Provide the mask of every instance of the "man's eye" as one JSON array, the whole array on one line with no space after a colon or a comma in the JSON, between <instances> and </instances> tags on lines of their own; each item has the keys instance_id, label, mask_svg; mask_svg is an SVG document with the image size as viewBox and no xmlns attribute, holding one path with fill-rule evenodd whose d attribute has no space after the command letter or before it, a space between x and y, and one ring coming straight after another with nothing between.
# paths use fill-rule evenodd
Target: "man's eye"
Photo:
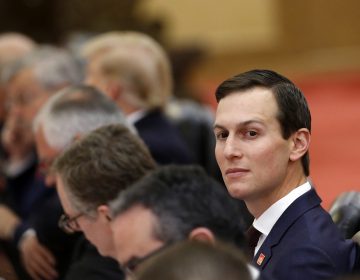
<instances>
[{"instance_id":1,"label":"man's eye","mask_svg":"<svg viewBox=\"0 0 360 280\"><path fill-rule=\"evenodd\" d=\"M255 131L249 130L251 131L247 131L246 134L247 136L252 138L257 136L259 134Z\"/></svg>"},{"instance_id":2,"label":"man's eye","mask_svg":"<svg viewBox=\"0 0 360 280\"><path fill-rule=\"evenodd\" d=\"M216 139L220 140L225 139L228 135L228 133L226 132L219 132L214 135L216 135Z\"/></svg>"}]
</instances>

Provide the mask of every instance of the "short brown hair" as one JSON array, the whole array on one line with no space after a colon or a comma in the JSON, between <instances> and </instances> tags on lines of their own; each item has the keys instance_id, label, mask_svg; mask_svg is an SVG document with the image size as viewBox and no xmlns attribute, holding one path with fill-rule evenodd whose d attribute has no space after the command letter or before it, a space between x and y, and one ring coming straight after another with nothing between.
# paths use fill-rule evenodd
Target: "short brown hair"
<instances>
[{"instance_id":1,"label":"short brown hair","mask_svg":"<svg viewBox=\"0 0 360 280\"><path fill-rule=\"evenodd\" d=\"M61 178L65 188L74 207L78 210L91 215L99 205L106 204L123 190L139 179L149 171L155 168L156 165L144 143L126 127L120 124L105 126L95 130L83 138L73 144L61 155L56 160L53 165L53 171Z\"/></svg>"}]
</instances>

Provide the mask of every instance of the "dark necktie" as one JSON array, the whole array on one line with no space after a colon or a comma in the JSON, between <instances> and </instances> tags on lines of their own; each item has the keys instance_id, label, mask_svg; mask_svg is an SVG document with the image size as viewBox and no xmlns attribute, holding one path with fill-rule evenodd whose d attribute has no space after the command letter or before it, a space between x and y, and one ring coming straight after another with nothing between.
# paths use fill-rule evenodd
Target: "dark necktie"
<instances>
[{"instance_id":1,"label":"dark necktie","mask_svg":"<svg viewBox=\"0 0 360 280\"><path fill-rule=\"evenodd\" d=\"M255 228L251 225L249 229L246 231L247 243L248 243L250 259L253 259L254 255L255 248L257 245L259 238L260 237L262 233Z\"/></svg>"}]
</instances>

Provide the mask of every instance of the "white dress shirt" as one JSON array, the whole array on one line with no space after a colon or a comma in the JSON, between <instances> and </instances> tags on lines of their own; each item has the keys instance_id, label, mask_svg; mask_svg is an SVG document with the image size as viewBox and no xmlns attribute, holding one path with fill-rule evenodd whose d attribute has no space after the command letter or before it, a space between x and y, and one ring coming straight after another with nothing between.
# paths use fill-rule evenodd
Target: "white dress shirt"
<instances>
[{"instance_id":1,"label":"white dress shirt","mask_svg":"<svg viewBox=\"0 0 360 280\"><path fill-rule=\"evenodd\" d=\"M253 225L256 229L262 233L257 244L255 248L254 255L256 254L268 235L275 224L280 217L291 204L298 198L311 189L311 186L309 182L307 182L297 187L285 196L276 202L267 209L259 218L254 220Z\"/></svg>"},{"instance_id":2,"label":"white dress shirt","mask_svg":"<svg viewBox=\"0 0 360 280\"><path fill-rule=\"evenodd\" d=\"M132 125L133 125L138 121L144 117L147 113L145 110L138 110L134 112L127 115L126 118L128 123Z\"/></svg>"}]
</instances>

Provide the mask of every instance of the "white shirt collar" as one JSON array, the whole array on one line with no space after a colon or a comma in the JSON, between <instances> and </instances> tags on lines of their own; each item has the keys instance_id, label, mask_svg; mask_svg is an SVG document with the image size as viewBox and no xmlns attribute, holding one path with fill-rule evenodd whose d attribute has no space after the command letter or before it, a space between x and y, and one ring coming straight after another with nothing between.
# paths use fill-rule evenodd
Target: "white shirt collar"
<instances>
[{"instance_id":1,"label":"white shirt collar","mask_svg":"<svg viewBox=\"0 0 360 280\"><path fill-rule=\"evenodd\" d=\"M127 115L126 118L129 124L134 125L134 124L145 116L147 112L146 110L140 110L136 111Z\"/></svg>"},{"instance_id":2,"label":"white shirt collar","mask_svg":"<svg viewBox=\"0 0 360 280\"><path fill-rule=\"evenodd\" d=\"M260 274L259 270L252 265L251 264L247 264L247 266L251 276L251 279L254 280L258 279Z\"/></svg>"},{"instance_id":3,"label":"white shirt collar","mask_svg":"<svg viewBox=\"0 0 360 280\"><path fill-rule=\"evenodd\" d=\"M311 183L307 182L297 187L285 196L276 202L267 209L259 218L254 220L253 225L256 229L260 231L262 234L259 240L258 244L255 249L255 253L260 248L265 239L269 234L271 230L277 221L280 217L291 204L298 198L311 189Z\"/></svg>"}]
</instances>

